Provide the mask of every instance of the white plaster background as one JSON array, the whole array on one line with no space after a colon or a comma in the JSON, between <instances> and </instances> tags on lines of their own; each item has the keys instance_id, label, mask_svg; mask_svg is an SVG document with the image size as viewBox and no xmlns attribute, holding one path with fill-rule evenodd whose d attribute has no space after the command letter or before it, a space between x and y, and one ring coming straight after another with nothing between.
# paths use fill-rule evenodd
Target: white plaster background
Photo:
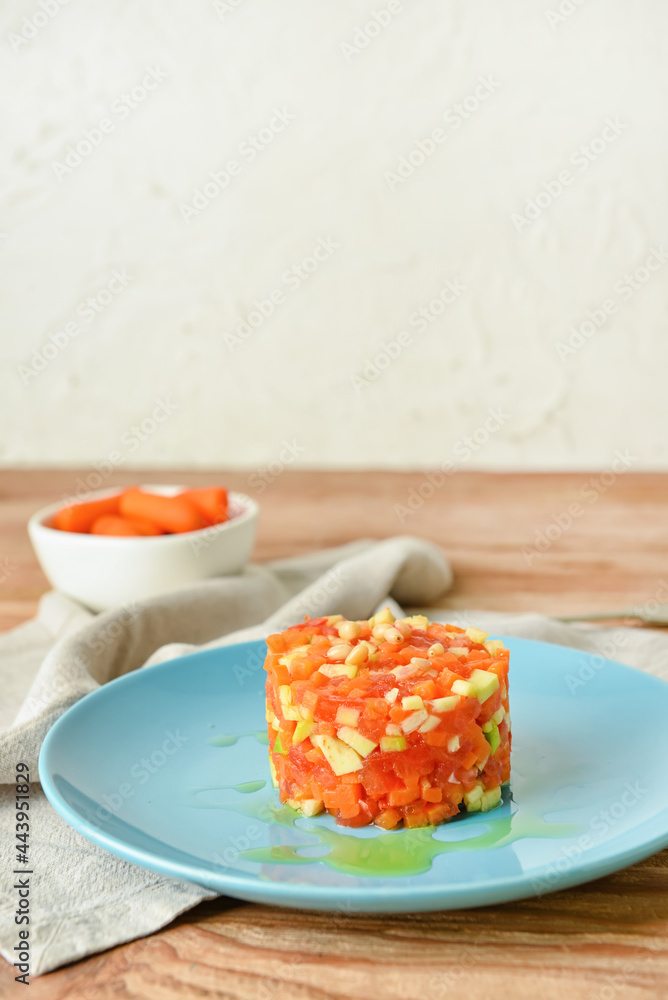
<instances>
[{"instance_id":1,"label":"white plaster background","mask_svg":"<svg viewBox=\"0 0 668 1000\"><path fill-rule=\"evenodd\" d=\"M405 0L388 25L361 51L347 57L341 47L387 0L244 0L180 3L170 0L71 0L26 44L11 41L40 4L14 1L0 11L3 181L0 229L1 464L93 465L116 453L125 465L259 466L278 455L285 441L298 442L296 465L332 467L433 467L457 456L468 468L527 469L606 467L618 449L629 449L636 468L666 468L668 265L622 303L614 285L668 239L666 185L668 158L668 6L660 0ZM295 115L287 128L189 224L180 211L212 172L236 156L240 142L269 123L275 106ZM58 180L53 167L153 65L169 76L72 172ZM247 340L232 350L226 336L274 287L323 237L340 246ZM411 312L430 301L449 277L468 288L373 382L352 384L370 359L405 329ZM489 75L499 86L467 120L403 183L391 190L385 175ZM511 218L568 165L571 153L600 134L607 118L618 119L625 129L585 171L570 164L574 182L520 233ZM132 283L38 373L24 370L116 269L126 268ZM619 308L577 351L560 359L556 345L612 295ZM457 443L481 426L491 405L509 416L488 441L465 457ZM177 410L140 441L130 429L148 419L159 398L171 399Z\"/></svg>"}]
</instances>

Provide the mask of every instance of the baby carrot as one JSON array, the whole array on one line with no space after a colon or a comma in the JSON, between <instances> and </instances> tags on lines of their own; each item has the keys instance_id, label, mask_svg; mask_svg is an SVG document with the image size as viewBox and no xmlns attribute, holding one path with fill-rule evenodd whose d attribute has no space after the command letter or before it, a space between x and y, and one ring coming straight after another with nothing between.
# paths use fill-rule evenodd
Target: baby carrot
<instances>
[{"instance_id":1,"label":"baby carrot","mask_svg":"<svg viewBox=\"0 0 668 1000\"><path fill-rule=\"evenodd\" d=\"M114 515L103 515L95 520L91 527L90 532L96 535L119 536L139 536L142 534L135 524L128 520L122 517Z\"/></svg>"},{"instance_id":2,"label":"baby carrot","mask_svg":"<svg viewBox=\"0 0 668 1000\"><path fill-rule=\"evenodd\" d=\"M195 505L181 495L167 496L147 493L137 489L124 491L120 499L120 514L126 518L148 520L167 532L180 533L199 529L206 526L206 521Z\"/></svg>"},{"instance_id":3,"label":"baby carrot","mask_svg":"<svg viewBox=\"0 0 668 1000\"><path fill-rule=\"evenodd\" d=\"M60 530L74 532L89 532L93 522L105 515L118 515L120 494L117 495L98 500L73 504L60 509L53 517L53 526Z\"/></svg>"},{"instance_id":4,"label":"baby carrot","mask_svg":"<svg viewBox=\"0 0 668 1000\"><path fill-rule=\"evenodd\" d=\"M224 523L228 518L228 497L227 490L222 487L206 487L184 491L180 496L192 502L206 519L209 525Z\"/></svg>"},{"instance_id":5,"label":"baby carrot","mask_svg":"<svg viewBox=\"0 0 668 1000\"><path fill-rule=\"evenodd\" d=\"M163 528L162 528L154 522L143 518L127 518L128 522L143 536L152 536L161 535L165 533Z\"/></svg>"}]
</instances>

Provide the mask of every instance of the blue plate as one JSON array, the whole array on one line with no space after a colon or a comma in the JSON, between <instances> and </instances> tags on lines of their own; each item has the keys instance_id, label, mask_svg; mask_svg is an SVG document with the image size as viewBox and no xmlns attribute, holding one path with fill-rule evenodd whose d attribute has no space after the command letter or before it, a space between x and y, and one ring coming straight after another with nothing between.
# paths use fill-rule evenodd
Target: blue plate
<instances>
[{"instance_id":1,"label":"blue plate","mask_svg":"<svg viewBox=\"0 0 668 1000\"><path fill-rule=\"evenodd\" d=\"M594 879L630 864L668 845L666 774L668 762L668 684L617 663L571 649L526 640L505 639L511 651L511 704L514 740L511 784L500 807L490 813L465 815L436 828L385 832L375 828L341 828L327 815L305 820L280 803L270 783L264 717L264 643L256 642L197 653L121 677L79 701L56 722L44 742L39 763L41 783L53 807L81 834L129 862L236 897L271 904L352 912L398 912L478 906L535 895Z\"/></svg>"}]
</instances>

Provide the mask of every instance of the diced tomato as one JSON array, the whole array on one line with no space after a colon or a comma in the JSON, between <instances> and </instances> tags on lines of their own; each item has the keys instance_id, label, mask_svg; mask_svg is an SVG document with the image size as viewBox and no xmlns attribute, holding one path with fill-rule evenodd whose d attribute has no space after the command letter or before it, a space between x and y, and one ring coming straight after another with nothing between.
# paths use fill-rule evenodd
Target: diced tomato
<instances>
[{"instance_id":1,"label":"diced tomato","mask_svg":"<svg viewBox=\"0 0 668 1000\"><path fill-rule=\"evenodd\" d=\"M508 670L508 659L494 659L487 668L488 670L497 674L500 679L507 678Z\"/></svg>"},{"instance_id":2,"label":"diced tomato","mask_svg":"<svg viewBox=\"0 0 668 1000\"><path fill-rule=\"evenodd\" d=\"M362 771L357 773L361 775L361 781L368 795L374 798L379 799L387 795L391 791L404 787L403 783L391 767L390 758L397 758L396 754L391 755L372 755L366 758Z\"/></svg>"},{"instance_id":3,"label":"diced tomato","mask_svg":"<svg viewBox=\"0 0 668 1000\"><path fill-rule=\"evenodd\" d=\"M420 745L413 745L403 752L396 754L393 768L396 774L403 780L406 785L413 784L417 785L418 778L431 772L434 766L432 754L424 747Z\"/></svg>"},{"instance_id":4,"label":"diced tomato","mask_svg":"<svg viewBox=\"0 0 668 1000\"><path fill-rule=\"evenodd\" d=\"M494 756L490 756L481 775L481 778L486 788L494 788L501 784L504 780L502 776L503 770L502 762Z\"/></svg>"},{"instance_id":5,"label":"diced tomato","mask_svg":"<svg viewBox=\"0 0 668 1000\"><path fill-rule=\"evenodd\" d=\"M450 692L452 688L452 684L457 680L461 678L461 674L458 673L446 666L440 672L438 676L438 682L444 691Z\"/></svg>"},{"instance_id":6,"label":"diced tomato","mask_svg":"<svg viewBox=\"0 0 668 1000\"><path fill-rule=\"evenodd\" d=\"M368 717L378 717L384 719L386 718L389 712L389 704L384 698L372 697L367 697L364 704L364 714Z\"/></svg>"},{"instance_id":7,"label":"diced tomato","mask_svg":"<svg viewBox=\"0 0 668 1000\"><path fill-rule=\"evenodd\" d=\"M492 717L502 705L502 698L500 688L482 704L481 711L477 718L477 722L481 725L490 720Z\"/></svg>"},{"instance_id":8,"label":"diced tomato","mask_svg":"<svg viewBox=\"0 0 668 1000\"><path fill-rule=\"evenodd\" d=\"M411 643L393 652L392 657L393 662L391 662L388 669L391 669L398 665L408 664L413 657L423 657L425 652L423 644L419 646Z\"/></svg>"}]
</instances>

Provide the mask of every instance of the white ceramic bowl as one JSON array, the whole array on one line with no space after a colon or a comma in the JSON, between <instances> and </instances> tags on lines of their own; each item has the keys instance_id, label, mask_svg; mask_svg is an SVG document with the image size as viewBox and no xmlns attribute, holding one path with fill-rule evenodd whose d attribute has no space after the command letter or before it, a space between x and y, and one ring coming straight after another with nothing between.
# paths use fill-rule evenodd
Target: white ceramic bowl
<instances>
[{"instance_id":1,"label":"white ceramic bowl","mask_svg":"<svg viewBox=\"0 0 668 1000\"><path fill-rule=\"evenodd\" d=\"M189 583L213 577L237 574L247 565L254 543L258 513L258 504L245 494L229 492L230 520L222 524L187 533L138 537L114 537L62 531L49 526L50 519L64 504L56 503L35 513L28 522L28 533L41 566L53 587L74 598L95 611L104 610L176 590ZM145 485L144 490L171 495L188 488L183 486ZM94 500L120 493L122 488L92 491L85 499Z\"/></svg>"}]
</instances>

